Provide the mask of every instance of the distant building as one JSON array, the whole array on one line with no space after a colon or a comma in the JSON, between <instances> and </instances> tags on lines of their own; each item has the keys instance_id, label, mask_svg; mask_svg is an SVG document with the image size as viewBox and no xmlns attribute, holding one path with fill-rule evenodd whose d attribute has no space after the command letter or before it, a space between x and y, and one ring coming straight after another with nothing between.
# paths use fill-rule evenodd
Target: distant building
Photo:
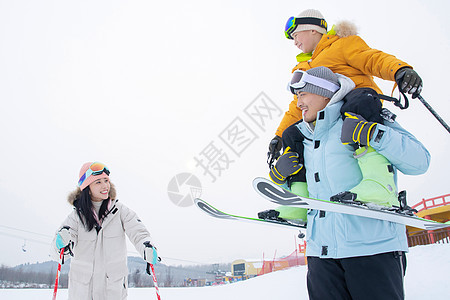
<instances>
[{"instance_id":1,"label":"distant building","mask_svg":"<svg viewBox=\"0 0 450 300\"><path fill-rule=\"evenodd\" d=\"M187 287L202 287L206 285L207 280L205 279L197 279L187 278L189 279L185 279L184 286Z\"/></svg>"},{"instance_id":2,"label":"distant building","mask_svg":"<svg viewBox=\"0 0 450 300\"><path fill-rule=\"evenodd\" d=\"M416 215L423 218L443 223L450 221L450 194L444 195L428 199L424 199L412 207L418 211ZM438 243L450 243L450 228L447 228L430 231L425 230L408 226L407 225L408 244L410 248L417 245L424 245Z\"/></svg>"},{"instance_id":3,"label":"distant building","mask_svg":"<svg viewBox=\"0 0 450 300\"><path fill-rule=\"evenodd\" d=\"M257 276L261 270L263 265L263 261L247 261L243 259L239 259L232 262L231 270L232 276Z\"/></svg>"},{"instance_id":4,"label":"distant building","mask_svg":"<svg viewBox=\"0 0 450 300\"><path fill-rule=\"evenodd\" d=\"M247 261L243 259L236 260L232 262L231 269L232 274L234 277L239 276L246 277L248 278L276 271L300 265L306 265L307 261L305 256L305 252L306 243L299 245L299 249L297 249L289 255L284 257L279 258L275 258L271 260L253 260Z\"/></svg>"}]
</instances>

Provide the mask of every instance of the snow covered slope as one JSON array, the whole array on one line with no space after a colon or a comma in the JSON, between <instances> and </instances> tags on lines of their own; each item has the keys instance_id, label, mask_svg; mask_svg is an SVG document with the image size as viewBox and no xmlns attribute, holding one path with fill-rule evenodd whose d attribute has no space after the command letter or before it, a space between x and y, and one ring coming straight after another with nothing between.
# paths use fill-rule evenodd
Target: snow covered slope
<instances>
[{"instance_id":1,"label":"snow covered slope","mask_svg":"<svg viewBox=\"0 0 450 300\"><path fill-rule=\"evenodd\" d=\"M241 300L255 299L262 300L285 299L307 299L306 282L306 267L302 266L268 274L246 281L223 286L195 288L161 288L161 300L174 300L178 299L189 300L208 300L212 299L219 300ZM450 244L434 244L436 245L418 246L410 249L408 256L407 274L405 280L406 300L423 299L450 299L450 285L448 281L450 266ZM31 299L36 300L46 300L51 299L52 291L48 290L0 290L0 299L5 300ZM128 299L132 300L143 299L156 299L155 290L146 288L140 289L130 289ZM67 290L59 290L57 299L67 299Z\"/></svg>"}]
</instances>

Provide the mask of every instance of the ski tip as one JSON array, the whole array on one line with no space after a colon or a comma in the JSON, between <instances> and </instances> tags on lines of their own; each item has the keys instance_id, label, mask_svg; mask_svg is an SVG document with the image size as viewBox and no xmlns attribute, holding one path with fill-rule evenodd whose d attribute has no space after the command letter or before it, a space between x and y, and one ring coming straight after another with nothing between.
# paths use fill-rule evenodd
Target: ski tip
<instances>
[{"instance_id":1,"label":"ski tip","mask_svg":"<svg viewBox=\"0 0 450 300\"><path fill-rule=\"evenodd\" d=\"M201 199L199 198L194 198L194 202L197 206L199 202L200 203L203 203L206 202Z\"/></svg>"},{"instance_id":2,"label":"ski tip","mask_svg":"<svg viewBox=\"0 0 450 300\"><path fill-rule=\"evenodd\" d=\"M257 177L253 179L252 184L255 189L259 183L264 182L271 181L266 178L262 177Z\"/></svg>"},{"instance_id":3,"label":"ski tip","mask_svg":"<svg viewBox=\"0 0 450 300\"><path fill-rule=\"evenodd\" d=\"M255 177L253 180L253 182L267 181L269 179L262 177Z\"/></svg>"}]
</instances>

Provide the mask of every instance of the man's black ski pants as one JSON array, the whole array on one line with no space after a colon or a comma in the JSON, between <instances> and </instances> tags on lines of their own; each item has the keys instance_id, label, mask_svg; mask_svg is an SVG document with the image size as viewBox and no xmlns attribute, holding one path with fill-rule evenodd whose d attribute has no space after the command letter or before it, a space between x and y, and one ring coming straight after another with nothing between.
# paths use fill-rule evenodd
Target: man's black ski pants
<instances>
[{"instance_id":1,"label":"man's black ski pants","mask_svg":"<svg viewBox=\"0 0 450 300\"><path fill-rule=\"evenodd\" d=\"M403 280L406 267L406 257L404 252L390 252L369 256L356 257L339 259L326 259L315 257L308 257L308 263L307 284L309 296L311 300L404 300L404 295Z\"/></svg>"}]
</instances>

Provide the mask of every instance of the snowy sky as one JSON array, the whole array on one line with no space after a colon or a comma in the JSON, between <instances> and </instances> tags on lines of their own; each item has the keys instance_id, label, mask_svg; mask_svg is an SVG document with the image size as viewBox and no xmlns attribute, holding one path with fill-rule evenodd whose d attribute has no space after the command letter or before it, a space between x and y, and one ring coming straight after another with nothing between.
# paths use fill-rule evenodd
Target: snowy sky
<instances>
[{"instance_id":1,"label":"snowy sky","mask_svg":"<svg viewBox=\"0 0 450 300\"><path fill-rule=\"evenodd\" d=\"M450 124L450 102L447 96L450 45L448 15L449 1L379 1L362 5L357 1L321 1L313 7L298 1L150 1L0 1L0 84L2 143L0 150L0 242L2 246L0 262L8 265L47 260L51 236L71 210L65 198L76 186L79 169L84 162L95 160L105 162L111 169L111 179L117 186L119 199L137 212L152 234L162 256L168 264L209 263L287 254L294 250L296 231L212 219L193 207L181 207L174 204L168 194L169 182L179 173L191 173L201 181L202 197L225 211L254 216L256 212L273 206L253 192L251 184L254 177L267 175L266 154L268 145L282 116L273 115L257 126L246 112L263 98L282 110L286 110L292 97L285 88L299 50L282 34L286 19L309 7L321 10L330 25L340 20L351 20L358 26L360 35L372 47L393 54L414 66L424 81L423 96L446 121ZM410 109L401 112L390 104L386 106L399 115L398 120L427 146L432 156L431 167L426 174L419 176L399 176L400 189L408 190L409 203L449 193L448 180L450 139L446 131L418 101L412 101ZM229 164L214 180L195 162L204 158L213 145L231 160ZM227 132L236 124L244 125L251 137L246 136L236 153L231 150ZM390 93L393 83L377 80L386 95ZM190 190L184 185L179 194L187 194Z\"/></svg>"}]
</instances>

